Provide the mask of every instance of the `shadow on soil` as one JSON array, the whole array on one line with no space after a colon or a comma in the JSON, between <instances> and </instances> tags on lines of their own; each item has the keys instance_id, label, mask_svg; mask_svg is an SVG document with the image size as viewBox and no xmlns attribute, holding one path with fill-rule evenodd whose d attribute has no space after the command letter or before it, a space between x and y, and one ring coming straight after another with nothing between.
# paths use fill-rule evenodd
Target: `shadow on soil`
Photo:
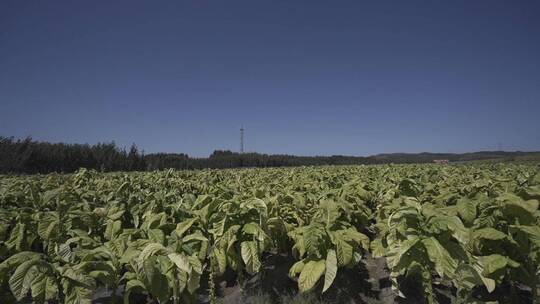
<instances>
[{"instance_id":1,"label":"shadow on soil","mask_svg":"<svg viewBox=\"0 0 540 304\"><path fill-rule=\"evenodd\" d=\"M421 304L426 303L422 290L418 289L418 284L414 280L400 281L400 287L406 298L398 297L396 293L392 291L388 268L384 259L380 258L375 259L368 255L356 266L352 268L340 268L331 288L325 293L321 294L323 282L319 282L312 293L298 295L297 282L288 276L288 272L294 261L292 257L285 255L268 255L263 256L263 265L261 270L258 274L243 278L243 284L238 284L238 278L235 272L228 271L216 281L216 289L217 303L224 304L318 304L326 303L345 304ZM487 293L485 288L474 291L474 297L483 301L499 301L499 303L520 303L527 304L532 303L530 290L522 286L511 286L502 284L492 293ZM443 284L434 284L433 289L437 303L442 304L457 303L455 297L456 290ZM201 285L197 296L180 303L209 303L208 288L208 274L201 277ZM129 303L138 304L158 304L146 295L134 294L129 298ZM112 292L101 290L94 297L93 304L110 303L110 296ZM118 303L122 303L123 285L116 292Z\"/></svg>"},{"instance_id":2,"label":"shadow on soil","mask_svg":"<svg viewBox=\"0 0 540 304\"><path fill-rule=\"evenodd\" d=\"M258 274L248 279L244 285L243 292L239 285L233 285L237 278L230 276L220 283L219 294L223 304L241 303L260 304L274 304L281 303L285 304L346 303L356 304L387 303L394 303L394 295L391 291L391 287L385 262L381 259L373 259L369 257L363 262L352 268L340 268L331 288L321 296L322 282L319 282L312 294L304 295L298 295L297 282L288 276L288 272L294 261L291 257L282 255L267 255L263 261L263 270Z\"/></svg>"}]
</instances>

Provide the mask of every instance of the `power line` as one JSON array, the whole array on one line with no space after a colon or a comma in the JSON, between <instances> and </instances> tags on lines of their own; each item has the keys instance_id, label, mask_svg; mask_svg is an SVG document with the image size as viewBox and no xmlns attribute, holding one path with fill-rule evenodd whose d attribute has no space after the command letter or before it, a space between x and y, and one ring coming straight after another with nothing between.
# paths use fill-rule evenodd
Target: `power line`
<instances>
[{"instance_id":1,"label":"power line","mask_svg":"<svg viewBox=\"0 0 540 304\"><path fill-rule=\"evenodd\" d=\"M244 153L244 131L243 124L240 129L240 153Z\"/></svg>"}]
</instances>

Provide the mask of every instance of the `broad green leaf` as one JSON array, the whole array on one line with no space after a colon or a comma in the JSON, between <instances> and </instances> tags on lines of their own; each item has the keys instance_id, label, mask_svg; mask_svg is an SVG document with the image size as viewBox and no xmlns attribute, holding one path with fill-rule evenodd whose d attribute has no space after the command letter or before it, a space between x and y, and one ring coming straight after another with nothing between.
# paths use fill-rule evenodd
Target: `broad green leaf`
<instances>
[{"instance_id":1,"label":"broad green leaf","mask_svg":"<svg viewBox=\"0 0 540 304\"><path fill-rule=\"evenodd\" d=\"M240 205L241 208L256 209L263 218L267 218L267 206L265 202L261 199L257 198L255 198L243 203Z\"/></svg>"},{"instance_id":2,"label":"broad green leaf","mask_svg":"<svg viewBox=\"0 0 540 304\"><path fill-rule=\"evenodd\" d=\"M227 262L226 255L224 251L218 248L214 248L214 259L215 257L218 273L218 275L222 275L226 270Z\"/></svg>"},{"instance_id":3,"label":"broad green leaf","mask_svg":"<svg viewBox=\"0 0 540 304\"><path fill-rule=\"evenodd\" d=\"M378 238L377 238L371 242L370 245L371 252L374 258L375 257L382 257L385 255L386 251L382 243L382 239Z\"/></svg>"},{"instance_id":4,"label":"broad green leaf","mask_svg":"<svg viewBox=\"0 0 540 304\"><path fill-rule=\"evenodd\" d=\"M193 271L199 274L202 274L203 272L203 266L198 258L194 256L188 256L187 258Z\"/></svg>"},{"instance_id":5,"label":"broad green leaf","mask_svg":"<svg viewBox=\"0 0 540 304\"><path fill-rule=\"evenodd\" d=\"M454 285L467 290L471 290L475 287L483 284L482 277L478 272L472 265L468 264L461 264L457 267L455 275Z\"/></svg>"},{"instance_id":6,"label":"broad green leaf","mask_svg":"<svg viewBox=\"0 0 540 304\"><path fill-rule=\"evenodd\" d=\"M42 257L43 255L39 253L35 252L27 251L23 251L25 252L20 252L13 255L9 257L4 261L0 264L0 273L2 273L10 270L16 267L17 267L24 262L31 260L37 259Z\"/></svg>"},{"instance_id":7,"label":"broad green leaf","mask_svg":"<svg viewBox=\"0 0 540 304\"><path fill-rule=\"evenodd\" d=\"M289 270L289 276L291 277L295 277L299 272L300 274L303 268L304 268L305 264L304 260L301 260L294 263Z\"/></svg>"},{"instance_id":8,"label":"broad green leaf","mask_svg":"<svg viewBox=\"0 0 540 304\"><path fill-rule=\"evenodd\" d=\"M398 247L397 251L392 251L387 259L390 267L393 268L398 265L403 257L409 255L409 250L419 242L421 240L420 239L416 237L414 238L408 239L402 242L401 243Z\"/></svg>"},{"instance_id":9,"label":"broad green leaf","mask_svg":"<svg viewBox=\"0 0 540 304\"><path fill-rule=\"evenodd\" d=\"M181 292L187 287L188 281L188 273L184 272L180 272L176 274L178 275L177 276L179 287L179 292Z\"/></svg>"},{"instance_id":10,"label":"broad green leaf","mask_svg":"<svg viewBox=\"0 0 540 304\"><path fill-rule=\"evenodd\" d=\"M467 198L460 198L457 202L457 211L459 215L463 220L466 224L471 225L476 217L477 215L476 208L476 204L474 201Z\"/></svg>"},{"instance_id":11,"label":"broad green leaf","mask_svg":"<svg viewBox=\"0 0 540 304\"><path fill-rule=\"evenodd\" d=\"M192 272L189 276L189 278L187 282L187 288L188 292L193 294L199 287L201 274L194 272Z\"/></svg>"},{"instance_id":12,"label":"broad green leaf","mask_svg":"<svg viewBox=\"0 0 540 304\"><path fill-rule=\"evenodd\" d=\"M33 300L37 303L44 303L47 301L56 299L58 295L58 288L53 278L50 277L43 274L40 274L33 282L31 286L31 292Z\"/></svg>"},{"instance_id":13,"label":"broad green leaf","mask_svg":"<svg viewBox=\"0 0 540 304\"><path fill-rule=\"evenodd\" d=\"M72 260L73 254L69 245L70 244L60 244L58 247L57 255L65 262L69 262Z\"/></svg>"},{"instance_id":14,"label":"broad green leaf","mask_svg":"<svg viewBox=\"0 0 540 304\"><path fill-rule=\"evenodd\" d=\"M492 278L497 278L502 279L501 275L505 275L497 272L504 269L507 267L511 267L514 268L520 265L518 264L516 265L512 260L504 256L497 254L493 254L491 255L479 257L479 261L483 268L482 275Z\"/></svg>"},{"instance_id":15,"label":"broad green leaf","mask_svg":"<svg viewBox=\"0 0 540 304\"><path fill-rule=\"evenodd\" d=\"M146 277L145 286L148 291L161 302L166 302L169 297L169 284L166 276L162 272L162 271L155 262L156 258L151 258L153 259L148 259L143 262L144 273Z\"/></svg>"},{"instance_id":16,"label":"broad green leaf","mask_svg":"<svg viewBox=\"0 0 540 304\"><path fill-rule=\"evenodd\" d=\"M318 212L326 227L330 227L333 225L340 215L339 209L335 201L327 200L323 200L319 205L319 210Z\"/></svg>"},{"instance_id":17,"label":"broad green leaf","mask_svg":"<svg viewBox=\"0 0 540 304\"><path fill-rule=\"evenodd\" d=\"M118 221L114 221L110 220L111 221L108 221L106 226L105 235L104 235L107 240L112 240L120 233L121 229L122 222L117 220Z\"/></svg>"},{"instance_id":18,"label":"broad green leaf","mask_svg":"<svg viewBox=\"0 0 540 304\"><path fill-rule=\"evenodd\" d=\"M246 241L241 243L241 252L242 258L246 266L246 271L251 274L257 273L261 265L258 254L257 245L254 241Z\"/></svg>"},{"instance_id":19,"label":"broad green leaf","mask_svg":"<svg viewBox=\"0 0 540 304\"><path fill-rule=\"evenodd\" d=\"M494 291L496 287L496 283L495 280L486 277L482 274L483 270L481 263L477 261L477 262L474 263L470 265L474 270L472 274L473 276L478 275L485 286L488 292L490 293Z\"/></svg>"},{"instance_id":20,"label":"broad green leaf","mask_svg":"<svg viewBox=\"0 0 540 304\"><path fill-rule=\"evenodd\" d=\"M28 261L24 262L17 267L15 271L12 275L9 280L9 286L13 294L18 301L20 301L27 295L32 283L30 280L29 284L24 284L26 276L29 275L29 270L33 267L42 261L39 259L33 259Z\"/></svg>"},{"instance_id":21,"label":"broad green leaf","mask_svg":"<svg viewBox=\"0 0 540 304\"><path fill-rule=\"evenodd\" d=\"M70 280L80 286L91 290L95 288L95 282L90 276L83 272L72 268L65 268L62 272L62 276Z\"/></svg>"},{"instance_id":22,"label":"broad green leaf","mask_svg":"<svg viewBox=\"0 0 540 304\"><path fill-rule=\"evenodd\" d=\"M160 252L166 252L167 250L162 244L156 243L150 243L142 250L139 256L139 260L142 262L146 261L148 258Z\"/></svg>"},{"instance_id":23,"label":"broad green leaf","mask_svg":"<svg viewBox=\"0 0 540 304\"><path fill-rule=\"evenodd\" d=\"M125 212L125 210L116 211L114 210L110 210L108 215L107 216L109 219L114 221L118 220L122 217Z\"/></svg>"},{"instance_id":24,"label":"broad green leaf","mask_svg":"<svg viewBox=\"0 0 540 304\"><path fill-rule=\"evenodd\" d=\"M72 285L64 291L66 297L65 300L66 303L81 304L91 304L92 302L92 298L93 290L80 286L74 285Z\"/></svg>"},{"instance_id":25,"label":"broad green leaf","mask_svg":"<svg viewBox=\"0 0 540 304\"><path fill-rule=\"evenodd\" d=\"M314 260L307 262L303 268L298 281L299 292L306 292L312 289L325 271L325 261L321 260L313 261Z\"/></svg>"},{"instance_id":26,"label":"broad green leaf","mask_svg":"<svg viewBox=\"0 0 540 304\"><path fill-rule=\"evenodd\" d=\"M334 280L336 276L337 272L338 269L337 264L336 252L333 250L329 250L327 254L325 265L325 278L324 282L323 293L330 287Z\"/></svg>"},{"instance_id":27,"label":"broad green leaf","mask_svg":"<svg viewBox=\"0 0 540 304\"><path fill-rule=\"evenodd\" d=\"M514 229L523 232L527 237L532 244L538 249L540 249L540 227L538 226L531 226L517 225L513 225L515 226L510 226Z\"/></svg>"},{"instance_id":28,"label":"broad green leaf","mask_svg":"<svg viewBox=\"0 0 540 304\"><path fill-rule=\"evenodd\" d=\"M260 227L257 223L252 222L246 224L242 227L242 231L246 234L252 235L256 237L258 241L262 242L266 238L266 234L265 233Z\"/></svg>"},{"instance_id":29,"label":"broad green leaf","mask_svg":"<svg viewBox=\"0 0 540 304\"><path fill-rule=\"evenodd\" d=\"M178 268L187 273L190 273L192 268L189 259L185 256L181 254L177 253L169 253L167 256Z\"/></svg>"},{"instance_id":30,"label":"broad green leaf","mask_svg":"<svg viewBox=\"0 0 540 304\"><path fill-rule=\"evenodd\" d=\"M340 239L336 240L336 248L338 265L341 266L349 265L352 262L353 258L353 247L346 242Z\"/></svg>"},{"instance_id":31,"label":"broad green leaf","mask_svg":"<svg viewBox=\"0 0 540 304\"><path fill-rule=\"evenodd\" d=\"M177 224L176 230L175 231L178 236L179 237L183 237L184 233L191 228L191 226L195 223L196 219L197 218L193 218L182 221L181 223Z\"/></svg>"},{"instance_id":32,"label":"broad green leaf","mask_svg":"<svg viewBox=\"0 0 540 304\"><path fill-rule=\"evenodd\" d=\"M452 278L458 265L458 263L450 254L447 249L442 246L437 239L433 237L422 239L422 242L427 251L429 259L433 263L438 274L442 277L447 277Z\"/></svg>"},{"instance_id":33,"label":"broad green leaf","mask_svg":"<svg viewBox=\"0 0 540 304\"><path fill-rule=\"evenodd\" d=\"M497 230L493 228L481 228L483 229L474 230L472 233L472 239L477 239L482 238L480 239L496 240L500 240L505 239L508 237L504 233Z\"/></svg>"},{"instance_id":34,"label":"broad green leaf","mask_svg":"<svg viewBox=\"0 0 540 304\"><path fill-rule=\"evenodd\" d=\"M37 231L39 236L44 240L50 240L50 239L55 236L53 235L57 228L60 223L60 220L57 212L48 212L43 214L38 223L38 229Z\"/></svg>"},{"instance_id":35,"label":"broad green leaf","mask_svg":"<svg viewBox=\"0 0 540 304\"><path fill-rule=\"evenodd\" d=\"M348 228L343 231L343 235L349 240L353 241L361 245L363 249L368 250L369 250L370 245L370 241L369 237L364 234L357 231L356 229L352 228Z\"/></svg>"},{"instance_id":36,"label":"broad green leaf","mask_svg":"<svg viewBox=\"0 0 540 304\"><path fill-rule=\"evenodd\" d=\"M165 236L164 232L160 229L149 229L147 232L149 240L153 242L163 244L165 241Z\"/></svg>"},{"instance_id":37,"label":"broad green leaf","mask_svg":"<svg viewBox=\"0 0 540 304\"><path fill-rule=\"evenodd\" d=\"M321 227L312 224L306 227L303 234L305 248L307 252L309 257L320 257L319 246L321 245L324 232Z\"/></svg>"}]
</instances>

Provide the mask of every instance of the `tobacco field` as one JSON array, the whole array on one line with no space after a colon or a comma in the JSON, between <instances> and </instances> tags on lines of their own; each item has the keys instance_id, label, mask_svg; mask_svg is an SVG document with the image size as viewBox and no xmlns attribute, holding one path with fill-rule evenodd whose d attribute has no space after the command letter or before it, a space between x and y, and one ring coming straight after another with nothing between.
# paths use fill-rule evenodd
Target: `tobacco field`
<instances>
[{"instance_id":1,"label":"tobacco field","mask_svg":"<svg viewBox=\"0 0 540 304\"><path fill-rule=\"evenodd\" d=\"M226 291L235 287L245 293L266 287L274 295L285 285L287 292L310 296L323 303L539 303L540 270L540 169L537 163L518 164L425 165L386 165L144 172L136 173L103 173L82 169L76 173L20 176L0 176L0 303L220 303L226 300ZM385 278L371 278L367 261L376 262ZM356 277L375 286L377 290L368 291ZM279 296L272 296L271 301L279 303Z\"/></svg>"}]
</instances>

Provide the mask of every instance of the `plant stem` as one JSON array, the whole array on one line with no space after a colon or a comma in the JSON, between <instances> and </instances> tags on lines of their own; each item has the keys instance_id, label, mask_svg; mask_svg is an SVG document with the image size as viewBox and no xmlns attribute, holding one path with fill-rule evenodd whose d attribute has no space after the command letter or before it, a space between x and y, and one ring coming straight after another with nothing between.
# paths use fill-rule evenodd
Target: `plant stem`
<instances>
[{"instance_id":1,"label":"plant stem","mask_svg":"<svg viewBox=\"0 0 540 304\"><path fill-rule=\"evenodd\" d=\"M214 275L215 263L215 259L213 253L210 256L210 264L209 283L209 296L210 304L215 304L216 302L215 289Z\"/></svg>"},{"instance_id":2,"label":"plant stem","mask_svg":"<svg viewBox=\"0 0 540 304\"><path fill-rule=\"evenodd\" d=\"M176 268L173 268L173 304L178 304L178 287L177 272Z\"/></svg>"}]
</instances>

